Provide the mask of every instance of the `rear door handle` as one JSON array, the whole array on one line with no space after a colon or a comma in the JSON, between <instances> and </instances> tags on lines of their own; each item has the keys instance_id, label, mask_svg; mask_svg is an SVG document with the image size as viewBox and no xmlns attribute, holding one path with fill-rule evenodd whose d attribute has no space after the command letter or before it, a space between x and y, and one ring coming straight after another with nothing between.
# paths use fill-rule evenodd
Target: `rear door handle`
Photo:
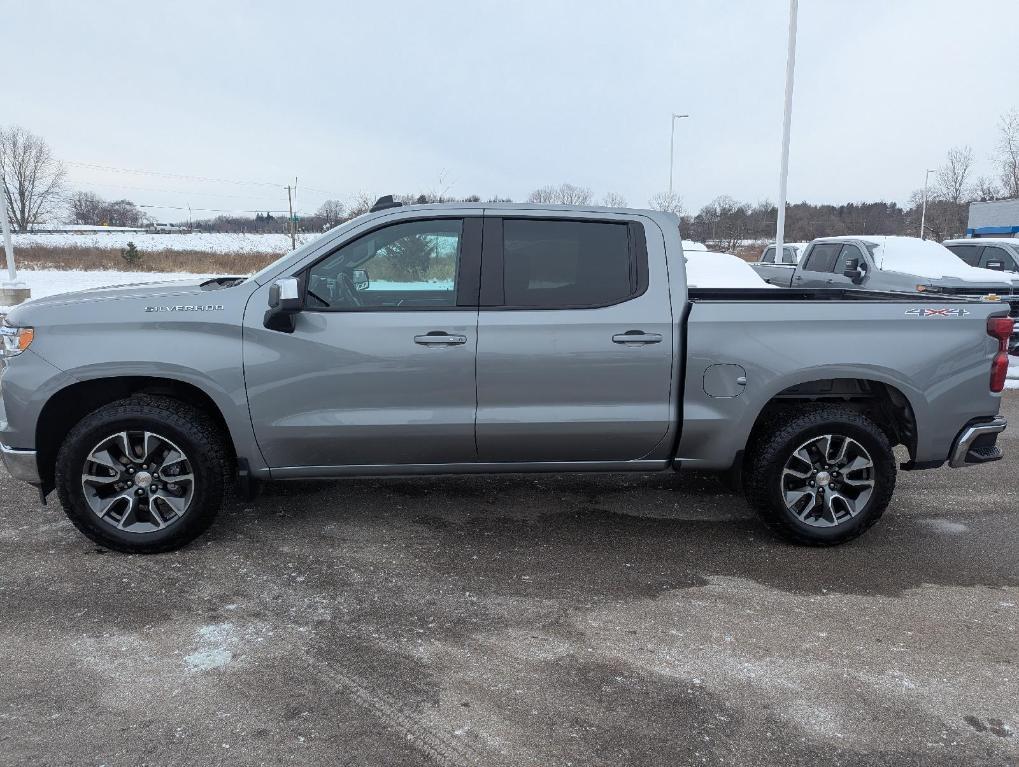
<instances>
[{"instance_id":1,"label":"rear door handle","mask_svg":"<svg viewBox=\"0 0 1019 767\"><path fill-rule=\"evenodd\" d=\"M416 344L427 346L449 346L462 345L467 342L467 337L463 335L449 334L442 331L432 331L423 335L417 335L413 338Z\"/></svg>"},{"instance_id":2,"label":"rear door handle","mask_svg":"<svg viewBox=\"0 0 1019 767\"><path fill-rule=\"evenodd\" d=\"M660 343L663 339L662 334L652 333L648 333L638 330L632 330L624 333L613 335L612 340L614 343L628 345L643 345Z\"/></svg>"}]
</instances>

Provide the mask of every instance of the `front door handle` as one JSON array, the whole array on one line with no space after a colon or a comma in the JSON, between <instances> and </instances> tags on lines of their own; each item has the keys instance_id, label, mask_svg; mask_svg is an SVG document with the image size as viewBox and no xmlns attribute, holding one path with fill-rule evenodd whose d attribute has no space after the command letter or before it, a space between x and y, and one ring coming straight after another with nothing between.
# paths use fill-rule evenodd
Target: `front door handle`
<instances>
[{"instance_id":1,"label":"front door handle","mask_svg":"<svg viewBox=\"0 0 1019 767\"><path fill-rule=\"evenodd\" d=\"M628 345L643 345L660 343L663 339L662 334L652 333L648 333L638 330L632 330L624 333L613 335L612 340L614 343Z\"/></svg>"},{"instance_id":2,"label":"front door handle","mask_svg":"<svg viewBox=\"0 0 1019 767\"><path fill-rule=\"evenodd\" d=\"M413 338L416 344L427 346L448 346L463 345L468 341L466 335L450 334L443 331L432 331L423 335L417 335Z\"/></svg>"}]
</instances>

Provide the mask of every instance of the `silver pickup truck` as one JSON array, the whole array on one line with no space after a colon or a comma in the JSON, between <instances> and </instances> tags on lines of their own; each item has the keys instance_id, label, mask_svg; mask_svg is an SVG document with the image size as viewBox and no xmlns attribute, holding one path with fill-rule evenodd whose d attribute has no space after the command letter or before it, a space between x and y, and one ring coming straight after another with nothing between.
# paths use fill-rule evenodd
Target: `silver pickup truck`
<instances>
[{"instance_id":1,"label":"silver pickup truck","mask_svg":"<svg viewBox=\"0 0 1019 767\"><path fill-rule=\"evenodd\" d=\"M58 494L65 512L81 532L110 549L152 553L182 546L209 527L228 488L249 492L256 481L294 478L487 472L651 471L687 469L729 473L767 524L796 542L826 546L855 538L876 522L893 496L897 467L893 446L905 446L904 470L975 464L1000 458L997 436L1007 425L998 412L1007 366L1008 306L1002 302L853 290L688 289L677 218L654 211L493 204L400 206L383 197L372 212L345 224L251 276L117 287L41 298L15 308L3 321L0 387L0 451L11 475Z\"/></svg>"}]
</instances>

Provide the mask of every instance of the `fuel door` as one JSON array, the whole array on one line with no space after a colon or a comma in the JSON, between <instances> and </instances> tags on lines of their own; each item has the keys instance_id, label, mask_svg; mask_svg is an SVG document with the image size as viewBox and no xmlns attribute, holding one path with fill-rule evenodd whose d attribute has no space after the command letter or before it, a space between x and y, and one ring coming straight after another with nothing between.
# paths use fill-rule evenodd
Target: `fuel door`
<instances>
[{"instance_id":1,"label":"fuel door","mask_svg":"<svg viewBox=\"0 0 1019 767\"><path fill-rule=\"evenodd\" d=\"M740 396L746 388L747 382L747 375L745 369L737 364L714 364L706 368L703 378L703 389L712 398L732 398Z\"/></svg>"}]
</instances>

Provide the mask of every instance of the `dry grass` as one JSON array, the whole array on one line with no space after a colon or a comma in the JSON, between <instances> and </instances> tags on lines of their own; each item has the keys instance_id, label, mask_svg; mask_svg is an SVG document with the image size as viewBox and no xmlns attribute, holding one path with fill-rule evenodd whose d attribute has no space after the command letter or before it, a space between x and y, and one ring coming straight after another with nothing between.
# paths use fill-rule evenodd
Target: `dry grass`
<instances>
[{"instance_id":1,"label":"dry grass","mask_svg":"<svg viewBox=\"0 0 1019 767\"><path fill-rule=\"evenodd\" d=\"M279 253L213 253L198 251L139 251L140 259L134 263L128 263L121 255L120 248L98 248L83 246L54 247L34 245L17 248L15 256L18 266L28 269L80 270L87 271L110 270L140 272L173 272L207 274L247 274L258 270L280 257Z\"/></svg>"}]
</instances>

